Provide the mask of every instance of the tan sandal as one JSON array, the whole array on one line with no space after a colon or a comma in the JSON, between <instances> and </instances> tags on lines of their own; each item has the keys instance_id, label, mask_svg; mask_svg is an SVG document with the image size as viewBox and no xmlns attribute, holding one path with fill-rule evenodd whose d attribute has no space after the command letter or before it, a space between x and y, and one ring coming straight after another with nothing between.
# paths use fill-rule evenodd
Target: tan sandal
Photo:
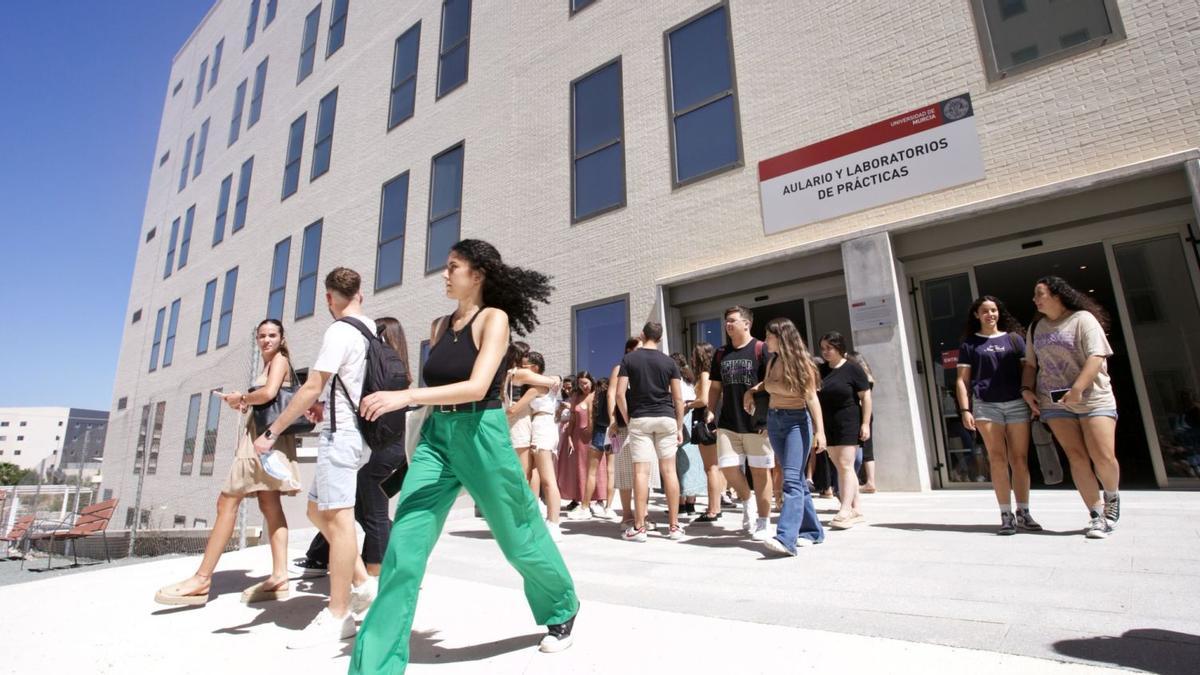
<instances>
[{"instance_id":1,"label":"tan sandal","mask_svg":"<svg viewBox=\"0 0 1200 675\"><path fill-rule=\"evenodd\" d=\"M174 606L204 606L208 602L210 590L209 585L188 595L182 592L182 584L172 584L159 589L155 596L155 602L165 605Z\"/></svg>"},{"instance_id":2,"label":"tan sandal","mask_svg":"<svg viewBox=\"0 0 1200 675\"><path fill-rule=\"evenodd\" d=\"M258 583L248 588L242 593L241 600L244 604L249 604L287 599L290 594L289 582L285 581L271 589L266 589L269 583L269 579Z\"/></svg>"}]
</instances>

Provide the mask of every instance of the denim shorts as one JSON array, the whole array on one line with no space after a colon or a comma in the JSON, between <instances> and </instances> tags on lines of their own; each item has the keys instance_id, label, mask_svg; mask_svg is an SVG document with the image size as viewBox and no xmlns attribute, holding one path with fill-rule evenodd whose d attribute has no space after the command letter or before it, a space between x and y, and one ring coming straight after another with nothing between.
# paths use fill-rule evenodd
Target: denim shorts
<instances>
[{"instance_id":1,"label":"denim shorts","mask_svg":"<svg viewBox=\"0 0 1200 675\"><path fill-rule=\"evenodd\" d=\"M594 431L591 441L591 447L596 450L602 452L612 452L612 445L608 442L607 433L607 429Z\"/></svg>"},{"instance_id":2,"label":"denim shorts","mask_svg":"<svg viewBox=\"0 0 1200 675\"><path fill-rule=\"evenodd\" d=\"M985 421L997 424L1011 424L1028 423L1031 418L1031 410L1023 398L1004 402L988 402L976 399L974 401L973 414L976 421Z\"/></svg>"},{"instance_id":3,"label":"denim shorts","mask_svg":"<svg viewBox=\"0 0 1200 675\"><path fill-rule=\"evenodd\" d=\"M1118 413L1115 408L1107 409L1100 409L1078 413L1072 411L1064 408L1043 408L1041 411L1041 419L1044 421L1054 419L1078 419L1092 417L1112 417L1114 420L1118 418Z\"/></svg>"},{"instance_id":4,"label":"denim shorts","mask_svg":"<svg viewBox=\"0 0 1200 675\"><path fill-rule=\"evenodd\" d=\"M326 430L319 435L316 469L308 497L309 501L317 503L318 511L355 507L358 480L357 471L369 457L369 450L365 450L362 437L356 427L348 430L333 432Z\"/></svg>"}]
</instances>

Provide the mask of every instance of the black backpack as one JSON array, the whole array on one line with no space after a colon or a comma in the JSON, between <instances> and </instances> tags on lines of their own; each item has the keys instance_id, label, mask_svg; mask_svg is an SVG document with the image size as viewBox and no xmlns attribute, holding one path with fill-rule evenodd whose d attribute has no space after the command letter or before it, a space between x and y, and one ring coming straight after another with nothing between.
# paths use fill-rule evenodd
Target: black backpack
<instances>
[{"instance_id":1,"label":"black backpack","mask_svg":"<svg viewBox=\"0 0 1200 675\"><path fill-rule=\"evenodd\" d=\"M365 359L365 370L361 395L365 397L378 391L392 391L406 389L410 383L409 375L404 363L394 349L372 332L359 320L349 317L338 320L356 328L367 340L367 351ZM406 413L405 409L389 412L372 421L365 420L357 411L359 406L348 393L345 384L341 382L342 391L356 411L357 426L366 444L375 452L404 442ZM336 406L332 404L334 400L334 381L341 381L335 374L330 386L331 415L330 422L330 431L337 431Z\"/></svg>"}]
</instances>

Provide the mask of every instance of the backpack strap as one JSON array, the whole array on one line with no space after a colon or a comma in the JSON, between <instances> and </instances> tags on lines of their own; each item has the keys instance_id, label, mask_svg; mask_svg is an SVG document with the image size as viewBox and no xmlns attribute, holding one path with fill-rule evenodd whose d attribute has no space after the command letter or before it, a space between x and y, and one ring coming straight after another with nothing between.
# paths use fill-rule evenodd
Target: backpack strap
<instances>
[{"instance_id":1,"label":"backpack strap","mask_svg":"<svg viewBox=\"0 0 1200 675\"><path fill-rule=\"evenodd\" d=\"M330 407L330 432L336 432L336 391L335 386L339 383L345 396L357 415L359 404L354 401L340 377L335 373L330 383L329 403ZM378 336L370 331L360 320L347 316L339 319L335 322L345 323L357 329L367 340L369 349L372 340L379 340Z\"/></svg>"}]
</instances>

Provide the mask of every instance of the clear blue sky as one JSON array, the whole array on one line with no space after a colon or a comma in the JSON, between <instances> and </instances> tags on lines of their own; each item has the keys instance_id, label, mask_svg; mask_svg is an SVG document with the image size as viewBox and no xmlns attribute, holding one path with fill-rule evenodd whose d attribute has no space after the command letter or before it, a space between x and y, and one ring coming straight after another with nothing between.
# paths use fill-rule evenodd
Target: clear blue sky
<instances>
[{"instance_id":1,"label":"clear blue sky","mask_svg":"<svg viewBox=\"0 0 1200 675\"><path fill-rule=\"evenodd\" d=\"M133 266L172 58L215 0L56 0L4 3L4 34L0 45L0 274L0 406L49 405L109 409Z\"/></svg>"}]
</instances>

